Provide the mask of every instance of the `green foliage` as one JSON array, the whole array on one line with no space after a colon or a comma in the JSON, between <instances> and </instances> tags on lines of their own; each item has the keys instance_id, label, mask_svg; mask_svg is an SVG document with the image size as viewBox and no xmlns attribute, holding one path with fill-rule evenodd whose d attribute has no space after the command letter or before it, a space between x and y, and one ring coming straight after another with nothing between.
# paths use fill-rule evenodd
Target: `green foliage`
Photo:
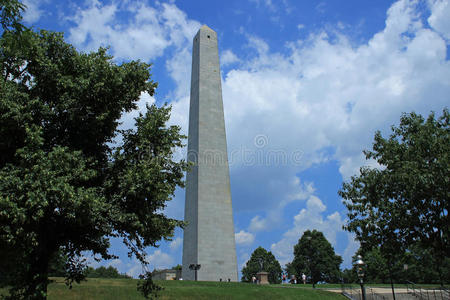
<instances>
[{"instance_id":1,"label":"green foliage","mask_svg":"<svg viewBox=\"0 0 450 300\"><path fill-rule=\"evenodd\" d=\"M162 287L157 285L153 282L152 277L150 272L146 272L145 274L141 275L140 276L140 280L138 284L138 290L142 293L145 298L149 298L150 297L157 292L163 290L163 288Z\"/></svg>"},{"instance_id":2,"label":"green foliage","mask_svg":"<svg viewBox=\"0 0 450 300\"><path fill-rule=\"evenodd\" d=\"M107 267L101 266L95 269L91 267L88 267L85 272L87 278L131 278L131 277L125 274L121 274L115 267L111 266Z\"/></svg>"},{"instance_id":3,"label":"green foliage","mask_svg":"<svg viewBox=\"0 0 450 300\"><path fill-rule=\"evenodd\" d=\"M436 119L432 112L426 120L421 116L414 113L401 115L399 127L392 127L392 133L389 138L383 138L380 132L376 132L372 151L365 151L366 158L375 160L382 168L376 169L366 167L360 168L360 176L353 176L349 182L344 183L339 193L347 207L349 221L343 228L355 233L365 253L373 248L379 248L392 274L397 255L418 246L424 249L429 249L436 260L433 264L437 269L442 279L443 274L442 263L448 256L450 249L449 193L448 186L450 186L449 172L450 160L449 120L450 116L448 110L444 109L441 117Z\"/></svg>"},{"instance_id":4,"label":"green foliage","mask_svg":"<svg viewBox=\"0 0 450 300\"><path fill-rule=\"evenodd\" d=\"M403 268L401 252L397 255L395 260L390 271L388 267L389 265L386 259L382 254L379 248L374 248L365 253L357 252L353 258L355 262L357 254L362 254L365 264L365 276L364 281L372 283L389 283L390 275L391 271L393 275L399 272ZM357 270L355 266L353 268L353 272L357 275ZM394 281L398 282L397 278L393 277Z\"/></svg>"},{"instance_id":5,"label":"green foliage","mask_svg":"<svg viewBox=\"0 0 450 300\"><path fill-rule=\"evenodd\" d=\"M25 9L25 5L16 0L0 0L0 24L3 30L7 30L14 29L19 30L23 28L20 22L22 19L21 12Z\"/></svg>"},{"instance_id":6,"label":"green foliage","mask_svg":"<svg viewBox=\"0 0 450 300\"><path fill-rule=\"evenodd\" d=\"M362 248L359 249L353 258L355 260L357 254L361 254L366 265L365 272L364 281L371 283L388 283L392 275L393 282L402 283L409 281L420 284L440 283L440 276L434 264L435 262L431 253L430 249L423 249L419 244L411 245L407 251L396 253L395 259L394 263L390 266L386 258L379 248L373 248L368 251L364 252ZM450 282L450 259L448 257L441 261L442 277L444 282ZM356 274L358 272L354 266L352 270L345 270L351 272L350 276L345 277L346 282L357 282Z\"/></svg>"},{"instance_id":7,"label":"green foliage","mask_svg":"<svg viewBox=\"0 0 450 300\"><path fill-rule=\"evenodd\" d=\"M336 255L334 249L324 236L322 232L315 230L311 231L307 230L303 234L296 245L294 247L294 259L287 267L289 275L294 275L299 279L303 273L307 276L308 280L312 282L314 287L317 282L323 281L330 283L335 283L340 282L340 264L342 263L342 259L340 256Z\"/></svg>"},{"instance_id":8,"label":"green foliage","mask_svg":"<svg viewBox=\"0 0 450 300\"><path fill-rule=\"evenodd\" d=\"M170 238L175 227L184 225L181 221L168 218L160 212L172 197L176 186L183 186L183 172L188 165L183 161L177 162L172 160L174 148L183 146L179 127L165 125L170 115L170 107L149 106L145 114L136 118L135 130L117 131L121 114L137 108L136 103L143 92L153 95L156 84L151 80L150 65L134 61L117 65L103 48L88 54L78 52L74 47L64 41L62 34L43 30L37 32L14 23L20 21L21 5L16 1L2 0L1 9L3 32L0 42L0 265L1 285L10 285L11 298L44 299L46 295L51 262L60 253L66 257L66 278L69 285L83 279L86 263L81 257L81 251L89 251L105 259L115 258L108 250L110 237L120 237L129 248L129 255L135 255L145 266L145 246L155 246L163 238ZM121 142L116 148L112 142L122 134ZM152 287L151 278L147 277L148 287Z\"/></svg>"},{"instance_id":9,"label":"green foliage","mask_svg":"<svg viewBox=\"0 0 450 300\"><path fill-rule=\"evenodd\" d=\"M282 270L280 265L273 254L269 251L266 251L263 247L259 247L255 249L250 258L247 262L245 267L242 270L242 281L247 282L251 282L253 275L255 278L257 273L261 271L267 272L269 273L268 277L269 283L273 284L277 283L281 283L281 278Z\"/></svg>"},{"instance_id":10,"label":"green foliage","mask_svg":"<svg viewBox=\"0 0 450 300\"><path fill-rule=\"evenodd\" d=\"M353 269L344 269L341 273L342 279L342 283L348 284L349 283L354 283L358 282L358 278L357 275L356 270L352 268ZM366 281L369 282L371 281Z\"/></svg>"},{"instance_id":11,"label":"green foliage","mask_svg":"<svg viewBox=\"0 0 450 300\"><path fill-rule=\"evenodd\" d=\"M64 252L60 250L60 251L56 252L50 261L49 266L48 272L48 276L53 277L65 277L67 273L68 258L64 253Z\"/></svg>"},{"instance_id":12,"label":"green foliage","mask_svg":"<svg viewBox=\"0 0 450 300\"><path fill-rule=\"evenodd\" d=\"M179 264L171 268L173 270L182 270L182 265Z\"/></svg>"}]
</instances>

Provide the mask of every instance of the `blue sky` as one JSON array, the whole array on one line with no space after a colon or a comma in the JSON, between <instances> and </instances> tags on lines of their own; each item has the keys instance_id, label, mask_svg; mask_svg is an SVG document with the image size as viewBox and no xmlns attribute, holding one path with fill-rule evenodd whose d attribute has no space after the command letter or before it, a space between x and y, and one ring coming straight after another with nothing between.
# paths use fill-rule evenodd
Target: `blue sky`
<instances>
[{"instance_id":1,"label":"blue sky","mask_svg":"<svg viewBox=\"0 0 450 300\"><path fill-rule=\"evenodd\" d=\"M142 95L139 107L143 111L146 102L169 103L173 105L171 124L180 124L187 135L192 39L202 24L206 24L218 33L226 129L230 164L231 185L239 271L256 247L261 246L272 251L282 265L292 260L293 247L306 229L321 230L344 260L342 267L349 267L352 256L358 247L352 235L342 230L346 217L346 211L337 193L343 181L356 174L362 165L376 166L375 162L365 162L361 150L370 148L376 129L387 134L391 125L398 123L401 113L414 111L426 115L431 111L441 112L444 107L449 105L450 81L449 45L450 41L450 2L446 0L410 1L359 0L299 1L295 0L163 1L85 1L25 0L29 8L24 17L27 25L64 32L66 40L79 50L87 52L108 45L117 62L139 59L153 63L153 79L160 83L155 96ZM182 231L178 229L172 242L162 242L160 247L148 249L150 268L166 268L181 263ZM119 241L112 241L112 249L121 258L100 264L113 266L136 277L142 269L135 259L129 259ZM182 219L184 211L184 191L179 189L165 211L171 217ZM122 116L123 127L131 127L136 112ZM176 155L183 158L185 149Z\"/></svg>"}]
</instances>

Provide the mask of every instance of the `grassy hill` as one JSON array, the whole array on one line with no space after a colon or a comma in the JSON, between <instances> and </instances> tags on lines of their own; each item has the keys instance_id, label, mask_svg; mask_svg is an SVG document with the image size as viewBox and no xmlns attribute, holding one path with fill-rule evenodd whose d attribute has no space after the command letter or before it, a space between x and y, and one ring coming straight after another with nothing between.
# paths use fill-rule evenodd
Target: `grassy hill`
<instances>
[{"instance_id":1,"label":"grassy hill","mask_svg":"<svg viewBox=\"0 0 450 300\"><path fill-rule=\"evenodd\" d=\"M344 299L346 298L338 294L309 288L299 287L294 287L290 285L278 285L262 286L245 283L209 282L173 281L158 281L158 284L165 288L160 294L159 299L256 299L260 300L267 299L300 299L323 300ZM48 299L68 300L83 299L101 300L122 299L144 299L136 290L137 280L131 279L91 279L79 285L75 284L71 290L67 289L62 278L54 278L55 282L49 286L49 295Z\"/></svg>"}]
</instances>

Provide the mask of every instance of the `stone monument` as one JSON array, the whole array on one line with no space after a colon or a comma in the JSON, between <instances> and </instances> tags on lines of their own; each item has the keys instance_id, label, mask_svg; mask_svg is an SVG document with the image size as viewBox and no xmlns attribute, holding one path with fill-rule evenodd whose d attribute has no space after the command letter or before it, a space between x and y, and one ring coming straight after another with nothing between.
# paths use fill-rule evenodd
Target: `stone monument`
<instances>
[{"instance_id":1,"label":"stone monument","mask_svg":"<svg viewBox=\"0 0 450 300\"><path fill-rule=\"evenodd\" d=\"M238 277L235 242L227 151L218 51L217 33L204 24L194 38L193 43L190 105L189 118L188 149L188 160L194 164L186 176L186 187L185 220L188 224L184 230L182 278L186 280L195 280L195 271L188 267L194 264L200 265L197 272L198 280L205 281L237 281Z\"/></svg>"},{"instance_id":2,"label":"stone monument","mask_svg":"<svg viewBox=\"0 0 450 300\"><path fill-rule=\"evenodd\" d=\"M256 274L257 279L259 284L269 284L268 277L269 273L267 272L265 272L261 271Z\"/></svg>"}]
</instances>

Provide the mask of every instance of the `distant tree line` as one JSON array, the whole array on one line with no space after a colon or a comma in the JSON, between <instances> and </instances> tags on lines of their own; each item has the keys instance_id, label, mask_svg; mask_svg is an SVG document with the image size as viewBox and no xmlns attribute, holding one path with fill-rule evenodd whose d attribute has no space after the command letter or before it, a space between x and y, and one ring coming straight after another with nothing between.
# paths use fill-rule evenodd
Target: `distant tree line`
<instances>
[{"instance_id":1,"label":"distant tree line","mask_svg":"<svg viewBox=\"0 0 450 300\"><path fill-rule=\"evenodd\" d=\"M335 251L322 232L315 230L306 230L293 249L294 257L292 261L288 263L283 270L273 254L261 247L256 248L242 270L242 282L252 282L252 278L259 272L264 271L269 273L269 283L273 284L282 283L283 273L289 282L293 276L298 284L302 283L301 276L305 274L307 283L314 286L319 282L334 283L359 283L356 267L340 270L342 259ZM386 284L392 281L396 283L404 283L408 281L416 283L450 283L450 257L445 257L441 262L441 274L434 264L437 263L430 249L426 249L419 244L410 246L407 251L395 253L395 263L390 265L380 248L373 248L365 251L362 246L353 257L354 262L357 255L362 255L365 263L364 281L368 283L382 283Z\"/></svg>"},{"instance_id":2,"label":"distant tree line","mask_svg":"<svg viewBox=\"0 0 450 300\"><path fill-rule=\"evenodd\" d=\"M132 277L124 273L119 273L119 272L115 267L111 266L107 267L101 266L99 267L94 269L93 267L88 267L86 270L86 277L89 278L132 278Z\"/></svg>"},{"instance_id":3,"label":"distant tree line","mask_svg":"<svg viewBox=\"0 0 450 300\"><path fill-rule=\"evenodd\" d=\"M115 267L111 266L105 267L106 266L101 266L97 268L94 268L90 266L86 266L81 272L83 273L84 277L91 278L132 278L125 274L119 272ZM49 268L49 277L67 277L67 267L70 263L67 256L61 251L54 258L51 262Z\"/></svg>"},{"instance_id":4,"label":"distant tree line","mask_svg":"<svg viewBox=\"0 0 450 300\"><path fill-rule=\"evenodd\" d=\"M441 263L443 272L440 276L435 265L436 261L429 249L424 249L418 245L410 247L410 250L396 254L396 259L390 270L387 260L383 255L380 248L374 248L365 252L360 248L352 259L355 259L358 254L362 255L366 266L364 281L372 283L389 283L392 276L393 282L400 283L404 283L408 281L420 284L427 283L441 283L441 276L444 283L450 283L450 258L446 256ZM345 283L353 283L358 281L356 267L342 270L342 278Z\"/></svg>"}]
</instances>

